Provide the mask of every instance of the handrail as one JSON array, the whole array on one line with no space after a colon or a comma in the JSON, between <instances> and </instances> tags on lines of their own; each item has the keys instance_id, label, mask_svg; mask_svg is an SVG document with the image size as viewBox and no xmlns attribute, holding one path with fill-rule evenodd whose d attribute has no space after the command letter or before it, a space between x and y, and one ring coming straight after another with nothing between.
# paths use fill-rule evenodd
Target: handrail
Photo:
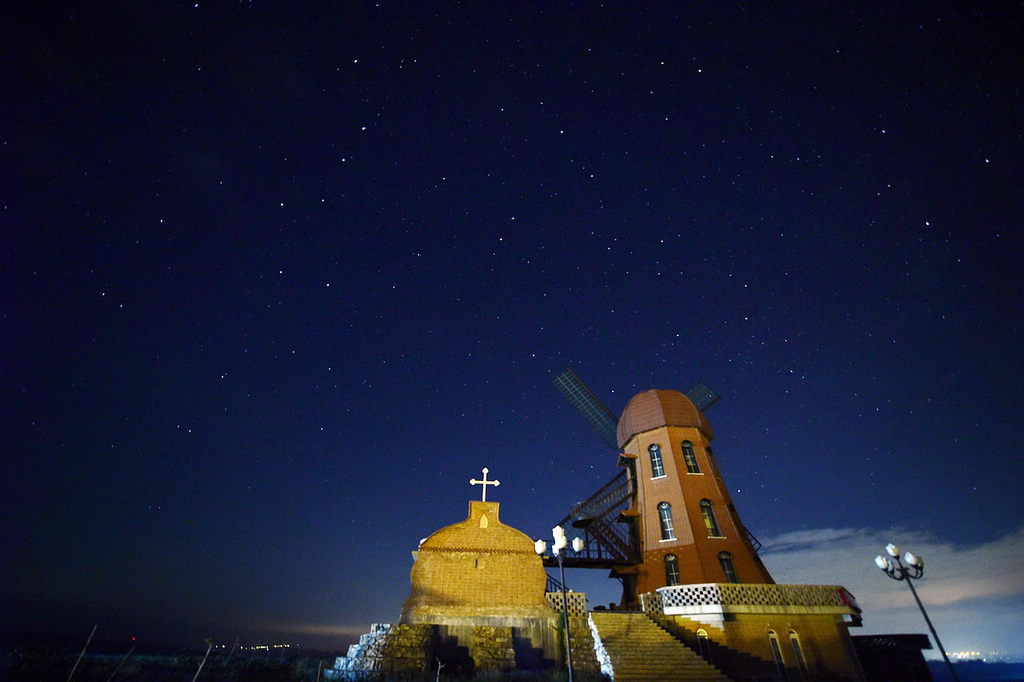
<instances>
[{"instance_id":1,"label":"handrail","mask_svg":"<svg viewBox=\"0 0 1024 682\"><path fill-rule=\"evenodd\" d=\"M562 588L562 584L558 579L554 577L549 574L546 574L547 580L545 590L545 592L556 592L561 593Z\"/></svg>"},{"instance_id":2,"label":"handrail","mask_svg":"<svg viewBox=\"0 0 1024 682\"><path fill-rule=\"evenodd\" d=\"M618 563L634 563L640 561L640 552L633 534L617 525L616 518L623 505L629 502L635 494L635 487L625 468L585 501L572 505L570 513L557 524L564 527L568 536L578 536L584 539L584 549L575 556L585 561L612 561Z\"/></svg>"}]
</instances>

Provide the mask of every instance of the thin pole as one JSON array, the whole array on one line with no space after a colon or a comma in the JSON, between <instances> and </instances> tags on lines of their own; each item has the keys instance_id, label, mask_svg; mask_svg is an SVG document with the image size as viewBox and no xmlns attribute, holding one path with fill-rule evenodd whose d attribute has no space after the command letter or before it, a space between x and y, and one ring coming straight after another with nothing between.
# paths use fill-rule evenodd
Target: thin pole
<instances>
[{"instance_id":1,"label":"thin pole","mask_svg":"<svg viewBox=\"0 0 1024 682\"><path fill-rule=\"evenodd\" d=\"M76 670L87 648L97 629L98 625L99 624L95 625L90 634L71 671L68 677L68 682L72 679L72 677Z\"/></svg>"},{"instance_id":2,"label":"thin pole","mask_svg":"<svg viewBox=\"0 0 1024 682\"><path fill-rule=\"evenodd\" d=\"M568 676L568 682L573 682L571 651L569 627L567 598L565 584L563 558L562 551L557 552L560 571L561 583L561 589L563 600L563 621L565 632L567 662Z\"/></svg>"},{"instance_id":3,"label":"thin pole","mask_svg":"<svg viewBox=\"0 0 1024 682\"><path fill-rule=\"evenodd\" d=\"M205 663L212 648L212 639L208 639L208 648L204 657L200 664L198 669L193 678L192 682L195 682L199 675Z\"/></svg>"},{"instance_id":4,"label":"thin pole","mask_svg":"<svg viewBox=\"0 0 1024 682\"><path fill-rule=\"evenodd\" d=\"M128 659L134 650L135 646L133 645L126 654L121 660L116 667L109 678L108 678L107 682L111 682L121 667Z\"/></svg>"},{"instance_id":5,"label":"thin pole","mask_svg":"<svg viewBox=\"0 0 1024 682\"><path fill-rule=\"evenodd\" d=\"M956 682L960 682L959 678L956 673L948 657L932 623L930 620L913 584L912 580L908 574L906 581L928 626L943 657L948 667L953 678Z\"/></svg>"}]
</instances>

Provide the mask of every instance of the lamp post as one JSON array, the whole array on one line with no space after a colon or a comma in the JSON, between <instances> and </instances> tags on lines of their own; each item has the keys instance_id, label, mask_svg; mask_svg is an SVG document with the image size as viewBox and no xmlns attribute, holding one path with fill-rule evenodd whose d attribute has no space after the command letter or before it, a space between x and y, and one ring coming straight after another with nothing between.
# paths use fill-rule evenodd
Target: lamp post
<instances>
[{"instance_id":1,"label":"lamp post","mask_svg":"<svg viewBox=\"0 0 1024 682\"><path fill-rule=\"evenodd\" d=\"M906 551L901 561L899 547L891 543L885 547L888 557L877 555L874 560L876 565L888 576L896 580L905 580L912 593L917 604L946 663L954 680L960 682L954 669L929 618L913 584L913 580L920 579L923 575L923 558Z\"/></svg>"},{"instance_id":2,"label":"lamp post","mask_svg":"<svg viewBox=\"0 0 1024 682\"><path fill-rule=\"evenodd\" d=\"M568 610L563 560L563 550L567 547L568 543L564 530L561 526L557 526L552 529L553 538L552 551L559 564L563 612L563 625L565 633L565 640L568 675L568 682L572 682L573 678L572 673L571 648L569 631ZM542 557L548 546L543 540L538 539L535 543L535 552ZM584 544L582 538L577 537L572 540L572 549L578 553L583 549Z\"/></svg>"}]
</instances>

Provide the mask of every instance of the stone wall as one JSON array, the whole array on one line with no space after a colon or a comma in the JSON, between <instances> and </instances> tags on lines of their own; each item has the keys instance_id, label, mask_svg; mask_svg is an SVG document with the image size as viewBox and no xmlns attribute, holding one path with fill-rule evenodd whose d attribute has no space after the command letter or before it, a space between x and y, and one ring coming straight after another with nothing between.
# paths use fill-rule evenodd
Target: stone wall
<instances>
[{"instance_id":1,"label":"stone wall","mask_svg":"<svg viewBox=\"0 0 1024 682\"><path fill-rule=\"evenodd\" d=\"M420 675L437 669L438 661L444 665L443 675L484 674L500 675L515 670L554 670L564 667L564 632L560 619L551 614L548 619L522 624L526 627L475 625L402 624L398 625L376 624L349 649L348 656L338 658L333 668L325 671L325 680L367 680ZM574 670L599 675L600 667L594 649L594 642L586 616L570 617L570 639Z\"/></svg>"},{"instance_id":2,"label":"stone wall","mask_svg":"<svg viewBox=\"0 0 1024 682\"><path fill-rule=\"evenodd\" d=\"M479 626L475 628L473 639L469 651L474 663L474 669L475 673L490 672L507 672L516 668L516 660L512 628L506 627Z\"/></svg>"}]
</instances>

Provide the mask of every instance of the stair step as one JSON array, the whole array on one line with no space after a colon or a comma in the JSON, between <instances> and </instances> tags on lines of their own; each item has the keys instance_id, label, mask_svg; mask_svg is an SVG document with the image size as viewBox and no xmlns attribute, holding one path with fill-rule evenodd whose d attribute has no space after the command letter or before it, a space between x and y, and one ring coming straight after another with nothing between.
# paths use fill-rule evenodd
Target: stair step
<instances>
[{"instance_id":1,"label":"stair step","mask_svg":"<svg viewBox=\"0 0 1024 682\"><path fill-rule=\"evenodd\" d=\"M642 613L593 612L592 616L599 635L611 661L616 682L637 682L652 680L667 682L671 680L702 680L708 682L728 682L728 678L720 671L670 635Z\"/></svg>"}]
</instances>

